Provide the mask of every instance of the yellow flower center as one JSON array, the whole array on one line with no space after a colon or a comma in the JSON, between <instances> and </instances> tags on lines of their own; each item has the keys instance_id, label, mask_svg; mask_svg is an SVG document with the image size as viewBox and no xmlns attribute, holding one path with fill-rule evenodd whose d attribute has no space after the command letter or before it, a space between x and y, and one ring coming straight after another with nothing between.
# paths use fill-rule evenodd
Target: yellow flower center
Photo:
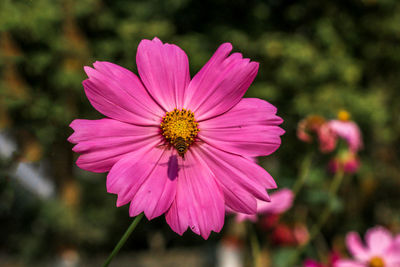
<instances>
[{"instance_id":1,"label":"yellow flower center","mask_svg":"<svg viewBox=\"0 0 400 267\"><path fill-rule=\"evenodd\" d=\"M180 110L175 108L172 112L167 112L163 118L160 126L162 130L162 134L169 143L177 150L179 155L183 158L188 148L194 141L199 129L197 128L198 124L195 119L192 111L184 109Z\"/></svg>"},{"instance_id":2,"label":"yellow flower center","mask_svg":"<svg viewBox=\"0 0 400 267\"><path fill-rule=\"evenodd\" d=\"M348 121L350 118L350 113L345 110L341 110L339 111L337 116L339 120L344 121Z\"/></svg>"},{"instance_id":3,"label":"yellow flower center","mask_svg":"<svg viewBox=\"0 0 400 267\"><path fill-rule=\"evenodd\" d=\"M367 266L372 267L385 267L385 264L382 258L380 257L375 256L374 258L373 256L369 262L369 265Z\"/></svg>"}]
</instances>

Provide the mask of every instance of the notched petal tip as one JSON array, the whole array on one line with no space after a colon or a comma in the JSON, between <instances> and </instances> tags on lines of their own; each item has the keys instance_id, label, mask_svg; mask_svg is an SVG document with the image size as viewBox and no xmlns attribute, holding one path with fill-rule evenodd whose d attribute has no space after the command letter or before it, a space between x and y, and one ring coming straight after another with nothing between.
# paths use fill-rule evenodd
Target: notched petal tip
<instances>
[{"instance_id":1,"label":"notched petal tip","mask_svg":"<svg viewBox=\"0 0 400 267\"><path fill-rule=\"evenodd\" d=\"M74 131L67 139L67 141L74 144L78 144L79 142L78 134L77 132L79 128L86 120L78 119L74 119L69 125L70 128Z\"/></svg>"},{"instance_id":2,"label":"notched petal tip","mask_svg":"<svg viewBox=\"0 0 400 267\"><path fill-rule=\"evenodd\" d=\"M220 50L228 51L228 54L231 50L232 52L233 47L231 43L227 42L226 42L222 44L218 47L217 51Z\"/></svg>"},{"instance_id":3,"label":"notched petal tip","mask_svg":"<svg viewBox=\"0 0 400 267\"><path fill-rule=\"evenodd\" d=\"M152 40L153 42L162 43L162 42L158 37L154 37Z\"/></svg>"},{"instance_id":4,"label":"notched petal tip","mask_svg":"<svg viewBox=\"0 0 400 267\"><path fill-rule=\"evenodd\" d=\"M94 69L100 71L108 71L109 67L113 67L115 66L121 68L121 67L113 63L105 61L95 61L93 64Z\"/></svg>"},{"instance_id":5,"label":"notched petal tip","mask_svg":"<svg viewBox=\"0 0 400 267\"><path fill-rule=\"evenodd\" d=\"M277 189L278 187L275 180L272 178L272 175L270 181L269 179L269 184L267 188L265 189L272 189L270 190L274 189Z\"/></svg>"},{"instance_id":6,"label":"notched petal tip","mask_svg":"<svg viewBox=\"0 0 400 267\"><path fill-rule=\"evenodd\" d=\"M151 40L147 39L145 39L141 40L138 46L138 51L142 49L144 49L148 47L149 46L157 46L162 47L164 45L162 41L156 37Z\"/></svg>"},{"instance_id":7,"label":"notched petal tip","mask_svg":"<svg viewBox=\"0 0 400 267\"><path fill-rule=\"evenodd\" d=\"M74 133L70 135L67 139L67 141L73 144L77 144L78 142L76 139L76 134Z\"/></svg>"},{"instance_id":8,"label":"notched petal tip","mask_svg":"<svg viewBox=\"0 0 400 267\"><path fill-rule=\"evenodd\" d=\"M259 62L254 61L250 61L250 59L247 60L249 60L248 65L249 65L248 67L252 68L252 70L250 74L248 75L254 76L252 75L256 76L258 72L259 68Z\"/></svg>"},{"instance_id":9,"label":"notched petal tip","mask_svg":"<svg viewBox=\"0 0 400 267\"><path fill-rule=\"evenodd\" d=\"M95 69L89 66L85 66L83 67L85 72L89 78L90 78L90 77L93 73L95 70Z\"/></svg>"},{"instance_id":10,"label":"notched petal tip","mask_svg":"<svg viewBox=\"0 0 400 267\"><path fill-rule=\"evenodd\" d=\"M204 240L208 240L209 236L210 236L211 232L207 233L202 233L201 236L202 236Z\"/></svg>"},{"instance_id":11,"label":"notched petal tip","mask_svg":"<svg viewBox=\"0 0 400 267\"><path fill-rule=\"evenodd\" d=\"M274 118L277 125L279 125L283 123L284 121L281 117L276 115L275 118ZM283 134L286 132L284 131L282 134ZM274 113L276 114L276 112Z\"/></svg>"},{"instance_id":12,"label":"notched petal tip","mask_svg":"<svg viewBox=\"0 0 400 267\"><path fill-rule=\"evenodd\" d=\"M118 196L116 203L116 207L118 207L118 208L125 205L129 203L130 202L126 202L122 200L121 201L119 197ZM130 217L132 217L131 215Z\"/></svg>"},{"instance_id":13,"label":"notched petal tip","mask_svg":"<svg viewBox=\"0 0 400 267\"><path fill-rule=\"evenodd\" d=\"M267 193L266 192L265 198L262 199L262 201L267 202L271 202L271 198L269 194Z\"/></svg>"},{"instance_id":14,"label":"notched petal tip","mask_svg":"<svg viewBox=\"0 0 400 267\"><path fill-rule=\"evenodd\" d=\"M87 120L83 119L76 119L72 121L69 125L69 127L73 129L75 131L76 131L78 127L85 124L86 121L87 123Z\"/></svg>"}]
</instances>

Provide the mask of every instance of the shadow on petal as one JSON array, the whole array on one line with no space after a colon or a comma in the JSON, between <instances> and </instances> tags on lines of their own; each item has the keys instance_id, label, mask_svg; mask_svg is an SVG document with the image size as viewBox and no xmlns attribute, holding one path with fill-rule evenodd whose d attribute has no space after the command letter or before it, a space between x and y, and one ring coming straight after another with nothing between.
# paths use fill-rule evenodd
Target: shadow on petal
<instances>
[{"instance_id":1,"label":"shadow on petal","mask_svg":"<svg viewBox=\"0 0 400 267\"><path fill-rule=\"evenodd\" d=\"M170 180L174 180L178 177L178 173L180 169L179 167L177 155L171 155L168 161L168 177Z\"/></svg>"}]
</instances>

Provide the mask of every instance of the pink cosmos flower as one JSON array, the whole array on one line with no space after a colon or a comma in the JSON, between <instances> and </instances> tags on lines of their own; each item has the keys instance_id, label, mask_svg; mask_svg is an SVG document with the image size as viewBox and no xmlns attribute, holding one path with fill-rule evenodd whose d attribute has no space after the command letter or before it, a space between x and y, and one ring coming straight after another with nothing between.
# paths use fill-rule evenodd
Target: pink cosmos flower
<instances>
[{"instance_id":1,"label":"pink cosmos flower","mask_svg":"<svg viewBox=\"0 0 400 267\"><path fill-rule=\"evenodd\" d=\"M318 132L319 128L325 123L325 119L321 116L317 115L310 115L300 121L297 126L297 136L300 140L304 142L311 143L313 138L312 137L313 132L314 134Z\"/></svg>"},{"instance_id":2,"label":"pink cosmos flower","mask_svg":"<svg viewBox=\"0 0 400 267\"><path fill-rule=\"evenodd\" d=\"M338 136L344 139L348 144L351 151L356 152L362 148L363 146L361 134L361 132L358 126L355 122L351 121L336 120L332 120L328 122L330 129Z\"/></svg>"},{"instance_id":3,"label":"pink cosmos flower","mask_svg":"<svg viewBox=\"0 0 400 267\"><path fill-rule=\"evenodd\" d=\"M140 78L127 69L108 62L94 62L94 68L84 67L89 78L83 82L85 92L92 106L107 117L99 120L74 120L70 126L76 131L67 139L75 145L73 150L81 154L76 163L82 169L95 172L109 172L106 185L107 191L118 195L117 207L130 203L129 214L134 217L143 212L149 220L164 214L167 222L174 231L181 235L189 228L207 240L211 231L219 232L224 224L225 205L237 212L255 214L257 210L257 200L270 201L266 189L277 188L274 179L262 168L249 158L272 154L281 144L280 136L285 132L279 127L283 120L276 115L277 108L265 101L253 98L242 98L257 74L259 64L243 57L240 53L230 54L233 46L228 43L222 44L202 69L191 80L188 59L185 52L175 45L162 43L159 39L142 40L138 47L136 61Z\"/></svg>"},{"instance_id":4,"label":"pink cosmos flower","mask_svg":"<svg viewBox=\"0 0 400 267\"><path fill-rule=\"evenodd\" d=\"M278 214L282 213L288 210L292 205L294 195L290 189L282 189L270 194L271 201L269 202L257 200L257 214ZM241 222L245 220L249 220L253 222L257 222L257 215L255 214L251 214L237 213L236 217L236 221Z\"/></svg>"},{"instance_id":5,"label":"pink cosmos flower","mask_svg":"<svg viewBox=\"0 0 400 267\"><path fill-rule=\"evenodd\" d=\"M336 263L335 267L400 267L400 248L397 244L397 238L395 239L389 231L383 227L377 226L367 231L365 238L367 246L364 246L358 234L354 232L349 233L346 238L346 243L348 248L354 259L350 260L341 259Z\"/></svg>"},{"instance_id":6,"label":"pink cosmos flower","mask_svg":"<svg viewBox=\"0 0 400 267\"><path fill-rule=\"evenodd\" d=\"M323 264L311 259L306 259L303 266L306 267L334 267L336 263L340 258L340 256L337 252L333 251L335 252L331 252L329 256L329 262L327 265Z\"/></svg>"},{"instance_id":7,"label":"pink cosmos flower","mask_svg":"<svg viewBox=\"0 0 400 267\"><path fill-rule=\"evenodd\" d=\"M272 241L276 244L278 244L282 246L293 246L305 244L309 239L309 232L306 226L302 223L296 223L295 225L291 226L288 225L283 223L279 223L274 229L273 233L272 234Z\"/></svg>"},{"instance_id":8,"label":"pink cosmos flower","mask_svg":"<svg viewBox=\"0 0 400 267\"><path fill-rule=\"evenodd\" d=\"M317 115L311 115L306 118L302 120L298 123L297 132L297 137L304 142L311 143L313 139L312 135L314 134L318 139L319 143L319 148L322 153L327 153L332 151L335 149L337 141L337 137L336 133L332 131L325 119L321 116Z\"/></svg>"}]
</instances>

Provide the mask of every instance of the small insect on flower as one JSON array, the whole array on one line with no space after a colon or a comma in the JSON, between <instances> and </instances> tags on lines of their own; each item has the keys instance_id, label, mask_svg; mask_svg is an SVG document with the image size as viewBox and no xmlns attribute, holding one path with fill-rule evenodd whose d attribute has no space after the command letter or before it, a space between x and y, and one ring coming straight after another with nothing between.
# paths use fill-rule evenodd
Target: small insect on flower
<instances>
[{"instance_id":1,"label":"small insect on flower","mask_svg":"<svg viewBox=\"0 0 400 267\"><path fill-rule=\"evenodd\" d=\"M174 146L178 153L183 159L184 157L184 155L188 148L190 144L190 143L186 141L183 137L177 137L175 141Z\"/></svg>"},{"instance_id":2,"label":"small insect on flower","mask_svg":"<svg viewBox=\"0 0 400 267\"><path fill-rule=\"evenodd\" d=\"M109 172L107 178L107 192L118 195L117 207L130 203L129 214L134 217L143 212L149 220L164 214L167 222L175 232L181 235L189 228L206 239L212 231L219 232L224 224L225 206L236 212L247 214L255 214L257 210L257 200L271 201L266 190L277 188L274 179L251 159L273 153L281 144L280 136L285 132L279 127L283 120L276 115L277 109L266 101L254 98L242 98L256 76L259 65L237 53L230 54L233 46L228 43L222 44L211 58L194 77L190 78L188 59L184 51L175 45L162 43L158 38L151 40L142 40L138 47L136 61L140 78L127 69L108 62L94 62L94 68L84 67L89 78L83 82L85 92L92 106L107 117L99 120L74 120L70 125L75 132L67 139L75 145L73 150L81 154L77 161L79 168L95 172Z\"/></svg>"}]
</instances>

